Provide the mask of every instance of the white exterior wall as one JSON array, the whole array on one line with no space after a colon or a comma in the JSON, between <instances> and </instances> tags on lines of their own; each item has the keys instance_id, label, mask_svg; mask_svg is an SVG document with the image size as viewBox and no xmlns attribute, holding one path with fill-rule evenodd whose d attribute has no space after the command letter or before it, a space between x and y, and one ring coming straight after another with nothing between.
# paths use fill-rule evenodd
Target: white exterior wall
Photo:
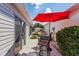
<instances>
[{"instance_id":1,"label":"white exterior wall","mask_svg":"<svg viewBox=\"0 0 79 59\"><path fill-rule=\"evenodd\" d=\"M51 33L52 31L52 27L55 27L55 30L56 32L66 27L75 26L75 25L79 25L79 12L71 16L70 17L69 19L65 20L58 21L53 23L52 21L51 24ZM49 27L48 23L46 26L45 24L45 30L48 31Z\"/></svg>"},{"instance_id":2,"label":"white exterior wall","mask_svg":"<svg viewBox=\"0 0 79 59\"><path fill-rule=\"evenodd\" d=\"M26 25L26 46L28 46L30 39L30 34L29 36L30 32L30 27Z\"/></svg>"},{"instance_id":3,"label":"white exterior wall","mask_svg":"<svg viewBox=\"0 0 79 59\"><path fill-rule=\"evenodd\" d=\"M15 39L15 21L14 17L13 12L9 10L9 9L6 5L2 4L0 4L0 56L6 55L8 53L9 54L10 52L10 55L13 55L12 51L13 52L12 48L14 47L12 47L14 43ZM6 14L7 13L9 14ZM12 16L12 17L11 18L11 16ZM10 51L10 49L11 49L11 50Z\"/></svg>"},{"instance_id":4,"label":"white exterior wall","mask_svg":"<svg viewBox=\"0 0 79 59\"><path fill-rule=\"evenodd\" d=\"M17 24L17 22L15 22L15 16L14 11L13 12L14 8L13 10L9 9L12 7L10 7L6 4L1 4L0 2L0 56L6 55L9 56L13 56L14 54L14 46L13 46L15 42L15 23ZM26 28L26 45L27 47L30 39L29 33L30 35L30 25L26 20L26 25L27 23ZM31 18L27 18L27 21L28 19L31 23L33 22L29 19ZM17 13L16 10L15 12Z\"/></svg>"},{"instance_id":5,"label":"white exterior wall","mask_svg":"<svg viewBox=\"0 0 79 59\"><path fill-rule=\"evenodd\" d=\"M55 27L55 32L57 32L62 29L66 27L74 26L77 25L75 26L79 25L79 10L76 11L78 12L73 15L72 14L74 13L71 14L69 19L65 20L58 21L53 23L52 21L50 30L52 33L52 28ZM45 25L45 29L48 33L49 29L48 31L49 28L49 25L47 25L49 24ZM72 16L71 17L71 15L72 15Z\"/></svg>"}]
</instances>

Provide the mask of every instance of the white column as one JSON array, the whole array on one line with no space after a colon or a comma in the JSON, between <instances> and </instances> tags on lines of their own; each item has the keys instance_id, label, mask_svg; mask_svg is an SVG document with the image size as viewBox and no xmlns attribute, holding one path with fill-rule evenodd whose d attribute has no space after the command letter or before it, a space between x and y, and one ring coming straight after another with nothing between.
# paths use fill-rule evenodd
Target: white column
<instances>
[{"instance_id":1,"label":"white column","mask_svg":"<svg viewBox=\"0 0 79 59\"><path fill-rule=\"evenodd\" d=\"M30 34L30 27L26 25L26 46L28 46L30 39L29 32Z\"/></svg>"}]
</instances>

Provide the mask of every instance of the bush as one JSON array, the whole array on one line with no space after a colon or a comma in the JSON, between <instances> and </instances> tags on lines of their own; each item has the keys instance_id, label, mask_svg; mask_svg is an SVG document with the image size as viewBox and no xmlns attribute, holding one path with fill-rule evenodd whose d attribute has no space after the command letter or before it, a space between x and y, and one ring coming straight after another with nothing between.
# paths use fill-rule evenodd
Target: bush
<instances>
[{"instance_id":1,"label":"bush","mask_svg":"<svg viewBox=\"0 0 79 59\"><path fill-rule=\"evenodd\" d=\"M57 42L59 46L59 47L61 50L63 55L68 56L78 56L79 54L79 26L75 26L71 27L65 28L62 30L57 32L56 36Z\"/></svg>"},{"instance_id":2,"label":"bush","mask_svg":"<svg viewBox=\"0 0 79 59\"><path fill-rule=\"evenodd\" d=\"M37 39L37 35L32 35L31 39Z\"/></svg>"}]
</instances>

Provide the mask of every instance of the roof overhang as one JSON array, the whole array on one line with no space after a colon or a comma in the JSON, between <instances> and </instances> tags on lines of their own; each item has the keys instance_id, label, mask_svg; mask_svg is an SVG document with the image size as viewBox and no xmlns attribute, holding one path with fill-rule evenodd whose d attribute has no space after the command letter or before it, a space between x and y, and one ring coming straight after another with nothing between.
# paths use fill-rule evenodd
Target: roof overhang
<instances>
[{"instance_id":1,"label":"roof overhang","mask_svg":"<svg viewBox=\"0 0 79 59\"><path fill-rule=\"evenodd\" d=\"M30 16L29 16L27 11L24 7L24 4L22 3L10 3L12 4L8 4L12 9L15 13L16 14L20 17L22 21L25 21L23 22L30 24L28 25L32 26L32 22Z\"/></svg>"}]
</instances>

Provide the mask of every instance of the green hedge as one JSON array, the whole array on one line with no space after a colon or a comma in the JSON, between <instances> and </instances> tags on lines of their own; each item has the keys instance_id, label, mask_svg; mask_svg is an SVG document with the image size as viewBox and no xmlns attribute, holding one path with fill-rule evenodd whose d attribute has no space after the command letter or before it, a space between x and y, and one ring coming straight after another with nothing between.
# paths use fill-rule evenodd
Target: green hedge
<instances>
[{"instance_id":1,"label":"green hedge","mask_svg":"<svg viewBox=\"0 0 79 59\"><path fill-rule=\"evenodd\" d=\"M57 42L61 51L62 51L62 54L66 56L78 56L79 54L79 26L74 26L72 27L65 28L62 30L57 32L56 35Z\"/></svg>"}]
</instances>

